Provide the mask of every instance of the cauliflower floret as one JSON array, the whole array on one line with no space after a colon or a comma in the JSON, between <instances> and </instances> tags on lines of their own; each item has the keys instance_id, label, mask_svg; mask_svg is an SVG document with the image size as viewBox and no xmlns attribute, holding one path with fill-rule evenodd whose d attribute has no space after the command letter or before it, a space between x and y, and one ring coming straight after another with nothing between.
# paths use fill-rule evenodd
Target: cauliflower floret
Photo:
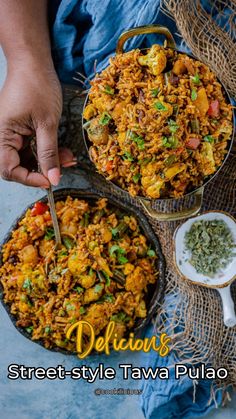
<instances>
[{"instance_id":1,"label":"cauliflower floret","mask_svg":"<svg viewBox=\"0 0 236 419\"><path fill-rule=\"evenodd\" d=\"M104 286L104 284L98 284L93 287L86 290L84 294L84 304L88 304L92 302L93 301L97 301L101 296L103 292Z\"/></svg>"},{"instance_id":2,"label":"cauliflower floret","mask_svg":"<svg viewBox=\"0 0 236 419\"><path fill-rule=\"evenodd\" d=\"M144 272L140 267L136 267L133 272L126 277L126 282L125 287L127 291L131 291L135 293L139 293L141 291L145 288L147 284L147 280L146 276Z\"/></svg>"},{"instance_id":3,"label":"cauliflower floret","mask_svg":"<svg viewBox=\"0 0 236 419\"><path fill-rule=\"evenodd\" d=\"M157 76L158 75L162 73L165 68L167 63L167 59L164 51L161 47L157 45L153 45L147 54L138 58L138 61L141 66L148 66L152 74Z\"/></svg>"}]
</instances>

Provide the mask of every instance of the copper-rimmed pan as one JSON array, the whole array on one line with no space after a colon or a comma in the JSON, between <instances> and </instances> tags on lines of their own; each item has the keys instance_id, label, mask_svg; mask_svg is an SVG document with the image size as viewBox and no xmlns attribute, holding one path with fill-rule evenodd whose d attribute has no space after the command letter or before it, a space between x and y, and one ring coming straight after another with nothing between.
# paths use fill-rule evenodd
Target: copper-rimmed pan
<instances>
[{"instance_id":1,"label":"copper-rimmed pan","mask_svg":"<svg viewBox=\"0 0 236 419\"><path fill-rule=\"evenodd\" d=\"M139 196L136 197L140 202L150 216L155 219L161 221L172 221L184 219L195 215L200 211L203 197L204 187L217 176L228 157L233 144L235 125L235 120L232 121L233 127L232 138L227 143L227 152L223 161L215 173L205 178L202 185L178 198L161 198L155 199ZM176 49L180 53L176 47L174 39L168 28L157 25L149 25L134 28L122 33L118 40L116 51L116 54L121 54L124 52L123 48L125 43L128 39L138 35L144 34L155 33L162 35L165 37L164 47ZM153 209L152 205L155 201L159 201L173 202L173 206L176 201L188 196L194 196L195 199L192 206L183 210L169 213L158 212L157 210ZM83 136L86 148L89 155L89 148L91 143L88 137L86 130L83 128ZM219 81L222 87L226 101L233 105L232 101L224 85ZM128 194L130 194L121 188L113 182L107 180L107 182L111 182L118 190L122 190ZM89 95L88 93L83 107L85 108L89 100ZM185 55L189 55L191 58L196 59L194 56L184 53ZM95 167L95 165L90 157L91 162ZM85 122L83 119L83 126Z\"/></svg>"}]
</instances>

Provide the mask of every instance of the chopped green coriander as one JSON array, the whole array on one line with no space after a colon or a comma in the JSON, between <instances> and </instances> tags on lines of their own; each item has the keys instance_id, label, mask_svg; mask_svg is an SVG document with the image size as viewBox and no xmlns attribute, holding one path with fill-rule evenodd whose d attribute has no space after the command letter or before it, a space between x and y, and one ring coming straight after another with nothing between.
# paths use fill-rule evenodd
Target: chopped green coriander
<instances>
[{"instance_id":1,"label":"chopped green coriander","mask_svg":"<svg viewBox=\"0 0 236 419\"><path fill-rule=\"evenodd\" d=\"M163 103L159 102L155 102L154 105L155 108L159 111L166 111L167 109L167 108Z\"/></svg>"},{"instance_id":2,"label":"chopped green coriander","mask_svg":"<svg viewBox=\"0 0 236 419\"><path fill-rule=\"evenodd\" d=\"M175 120L170 119L168 122L169 129L171 133L175 133L178 129L179 127Z\"/></svg>"},{"instance_id":3,"label":"chopped green coriander","mask_svg":"<svg viewBox=\"0 0 236 419\"><path fill-rule=\"evenodd\" d=\"M137 144L137 146L140 150L144 150L145 149L145 145L144 138L141 136L140 136L133 132L130 132L130 135L129 135L132 140Z\"/></svg>"},{"instance_id":4,"label":"chopped green coriander","mask_svg":"<svg viewBox=\"0 0 236 419\"><path fill-rule=\"evenodd\" d=\"M176 159L176 156L175 155L171 155L167 157L164 161L164 163L167 167L170 166L174 163L175 163Z\"/></svg>"},{"instance_id":5,"label":"chopped green coriander","mask_svg":"<svg viewBox=\"0 0 236 419\"><path fill-rule=\"evenodd\" d=\"M23 283L22 288L27 290L31 290L32 287L32 283L30 279L28 278L26 278Z\"/></svg>"},{"instance_id":6,"label":"chopped green coriander","mask_svg":"<svg viewBox=\"0 0 236 419\"><path fill-rule=\"evenodd\" d=\"M44 235L45 240L49 240L55 237L55 233L53 227L48 227L45 232L45 237Z\"/></svg>"},{"instance_id":7,"label":"chopped green coriander","mask_svg":"<svg viewBox=\"0 0 236 419\"><path fill-rule=\"evenodd\" d=\"M68 303L66 305L66 310L69 311L75 310L75 308L74 304Z\"/></svg>"},{"instance_id":8,"label":"chopped green coriander","mask_svg":"<svg viewBox=\"0 0 236 419\"><path fill-rule=\"evenodd\" d=\"M163 137L162 140L162 145L168 148L176 148L178 144L178 141L176 137L172 136L170 137Z\"/></svg>"},{"instance_id":9,"label":"chopped green coriander","mask_svg":"<svg viewBox=\"0 0 236 419\"><path fill-rule=\"evenodd\" d=\"M108 125L110 121L112 118L108 112L103 112L103 113L99 121L100 125L104 125L102 126Z\"/></svg>"},{"instance_id":10,"label":"chopped green coriander","mask_svg":"<svg viewBox=\"0 0 236 419\"><path fill-rule=\"evenodd\" d=\"M103 287L101 284L97 284L96 286L95 284L95 289L94 287L95 293L100 293L98 292L102 291Z\"/></svg>"},{"instance_id":11,"label":"chopped green coriander","mask_svg":"<svg viewBox=\"0 0 236 419\"><path fill-rule=\"evenodd\" d=\"M139 174L135 174L133 177L133 179L134 183L138 183L139 180L141 176L141 174L137 173Z\"/></svg>"},{"instance_id":12,"label":"chopped green coriander","mask_svg":"<svg viewBox=\"0 0 236 419\"><path fill-rule=\"evenodd\" d=\"M160 89L158 86L157 88L153 88L151 91L152 98L153 96L154 98L157 97L160 91Z\"/></svg>"},{"instance_id":13,"label":"chopped green coriander","mask_svg":"<svg viewBox=\"0 0 236 419\"><path fill-rule=\"evenodd\" d=\"M108 274L104 271L102 271L103 276L105 277L106 285L109 286L110 286L111 280Z\"/></svg>"},{"instance_id":14,"label":"chopped green coriander","mask_svg":"<svg viewBox=\"0 0 236 419\"><path fill-rule=\"evenodd\" d=\"M69 250L74 247L74 240L66 236L65 235L62 239L62 241L66 248Z\"/></svg>"},{"instance_id":15,"label":"chopped green coriander","mask_svg":"<svg viewBox=\"0 0 236 419\"><path fill-rule=\"evenodd\" d=\"M198 73L197 73L193 76L191 76L191 79L193 83L198 85L200 82L200 78Z\"/></svg>"},{"instance_id":16,"label":"chopped green coriander","mask_svg":"<svg viewBox=\"0 0 236 419\"><path fill-rule=\"evenodd\" d=\"M194 101L197 99L197 93L196 89L192 89L191 94L191 100Z\"/></svg>"},{"instance_id":17,"label":"chopped green coriander","mask_svg":"<svg viewBox=\"0 0 236 419\"><path fill-rule=\"evenodd\" d=\"M127 314L123 312L119 312L119 313L112 315L110 319L113 321L118 322L129 322L130 318L130 317L126 315Z\"/></svg>"},{"instance_id":18,"label":"chopped green coriander","mask_svg":"<svg viewBox=\"0 0 236 419\"><path fill-rule=\"evenodd\" d=\"M114 95L114 89L112 88L108 85L106 85L104 89L104 91L105 93L110 95Z\"/></svg>"},{"instance_id":19,"label":"chopped green coriander","mask_svg":"<svg viewBox=\"0 0 236 419\"><path fill-rule=\"evenodd\" d=\"M122 156L123 159L131 162L134 161L134 158L130 152L127 151L126 150Z\"/></svg>"},{"instance_id":20,"label":"chopped green coriander","mask_svg":"<svg viewBox=\"0 0 236 419\"><path fill-rule=\"evenodd\" d=\"M204 139L203 137L204 141L211 143L214 143L214 138L210 135L205 136Z\"/></svg>"},{"instance_id":21,"label":"chopped green coriander","mask_svg":"<svg viewBox=\"0 0 236 419\"><path fill-rule=\"evenodd\" d=\"M84 314L86 311L84 307L82 305L79 310L80 315L81 314Z\"/></svg>"},{"instance_id":22,"label":"chopped green coriander","mask_svg":"<svg viewBox=\"0 0 236 419\"><path fill-rule=\"evenodd\" d=\"M83 292L84 291L82 287L78 286L73 289L73 290L77 292L79 294Z\"/></svg>"},{"instance_id":23,"label":"chopped green coriander","mask_svg":"<svg viewBox=\"0 0 236 419\"><path fill-rule=\"evenodd\" d=\"M46 334L49 334L51 332L51 328L48 326L46 326L45 329L44 329Z\"/></svg>"},{"instance_id":24,"label":"chopped green coriander","mask_svg":"<svg viewBox=\"0 0 236 419\"><path fill-rule=\"evenodd\" d=\"M28 326L30 327L26 327L25 329L30 335L33 331L33 326Z\"/></svg>"},{"instance_id":25,"label":"chopped green coriander","mask_svg":"<svg viewBox=\"0 0 236 419\"><path fill-rule=\"evenodd\" d=\"M109 251L110 256L113 256L115 252L119 253L120 254L125 254L125 250L118 245L115 245L111 246L111 247Z\"/></svg>"},{"instance_id":26,"label":"chopped green coriander","mask_svg":"<svg viewBox=\"0 0 236 419\"><path fill-rule=\"evenodd\" d=\"M128 263L128 259L125 257L121 255L118 255L117 259L120 264L124 264Z\"/></svg>"}]
</instances>

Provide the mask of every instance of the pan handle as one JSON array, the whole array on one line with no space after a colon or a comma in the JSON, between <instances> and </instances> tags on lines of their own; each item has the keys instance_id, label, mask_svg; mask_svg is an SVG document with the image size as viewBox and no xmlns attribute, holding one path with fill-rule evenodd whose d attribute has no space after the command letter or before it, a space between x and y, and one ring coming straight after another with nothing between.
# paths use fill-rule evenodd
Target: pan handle
<instances>
[{"instance_id":1,"label":"pan handle","mask_svg":"<svg viewBox=\"0 0 236 419\"><path fill-rule=\"evenodd\" d=\"M194 205L190 208L181 210L181 211L170 213L158 212L157 210L153 209L150 202L145 199L141 198L140 201L145 210L150 217L155 220L160 221L176 221L188 218L197 215L201 208L202 204L204 188L202 187L195 192L194 195L196 199Z\"/></svg>"},{"instance_id":2,"label":"pan handle","mask_svg":"<svg viewBox=\"0 0 236 419\"><path fill-rule=\"evenodd\" d=\"M121 34L118 40L116 51L117 55L123 53L123 48L125 43L128 39L138 35L144 34L155 33L165 36L168 48L169 47L175 49L176 46L175 43L173 36L167 27L159 25L153 25L140 26L126 31Z\"/></svg>"}]
</instances>

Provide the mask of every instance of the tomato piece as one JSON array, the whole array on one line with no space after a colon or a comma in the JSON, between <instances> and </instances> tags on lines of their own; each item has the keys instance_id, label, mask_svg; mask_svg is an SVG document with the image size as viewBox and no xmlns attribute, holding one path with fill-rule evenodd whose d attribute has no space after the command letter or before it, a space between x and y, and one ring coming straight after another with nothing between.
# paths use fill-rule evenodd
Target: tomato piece
<instances>
[{"instance_id":1,"label":"tomato piece","mask_svg":"<svg viewBox=\"0 0 236 419\"><path fill-rule=\"evenodd\" d=\"M106 164L106 167L105 168L107 172L111 170L113 167L113 162L112 161L108 161Z\"/></svg>"},{"instance_id":2,"label":"tomato piece","mask_svg":"<svg viewBox=\"0 0 236 419\"><path fill-rule=\"evenodd\" d=\"M220 105L218 100L215 100L211 102L208 110L208 115L214 118L219 117L220 113L220 108L219 104Z\"/></svg>"},{"instance_id":3,"label":"tomato piece","mask_svg":"<svg viewBox=\"0 0 236 419\"><path fill-rule=\"evenodd\" d=\"M44 214L48 209L49 211L49 209L48 205L40 201L39 201L35 203L33 209L32 207L31 213L33 216L40 215Z\"/></svg>"},{"instance_id":4,"label":"tomato piece","mask_svg":"<svg viewBox=\"0 0 236 419\"><path fill-rule=\"evenodd\" d=\"M196 137L189 137L187 142L186 145L188 149L196 150L200 144L201 141L200 138Z\"/></svg>"}]
</instances>

